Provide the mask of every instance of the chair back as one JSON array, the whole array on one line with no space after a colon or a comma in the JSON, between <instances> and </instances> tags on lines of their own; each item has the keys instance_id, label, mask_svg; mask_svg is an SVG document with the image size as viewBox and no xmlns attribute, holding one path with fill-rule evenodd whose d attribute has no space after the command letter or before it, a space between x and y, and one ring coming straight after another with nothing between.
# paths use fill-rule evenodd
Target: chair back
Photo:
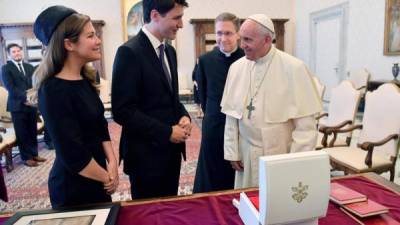
<instances>
[{"instance_id":1,"label":"chair back","mask_svg":"<svg viewBox=\"0 0 400 225\"><path fill-rule=\"evenodd\" d=\"M111 102L111 98L110 93L111 93L110 88L111 90L109 81L102 78L100 78L100 91L99 95L101 100L103 103L107 103Z\"/></svg>"},{"instance_id":2,"label":"chair back","mask_svg":"<svg viewBox=\"0 0 400 225\"><path fill-rule=\"evenodd\" d=\"M0 116L2 117L6 117L11 118L11 116L10 112L7 112L7 107L8 91L2 86L0 86Z\"/></svg>"},{"instance_id":3,"label":"chair back","mask_svg":"<svg viewBox=\"0 0 400 225\"><path fill-rule=\"evenodd\" d=\"M0 117L3 118L11 119L11 113L9 112L7 112L8 91L2 86L0 86ZM10 122L0 122L0 127L9 128L13 126L10 119Z\"/></svg>"},{"instance_id":4,"label":"chair back","mask_svg":"<svg viewBox=\"0 0 400 225\"><path fill-rule=\"evenodd\" d=\"M363 69L355 71L351 71L350 74L349 79L357 90L362 89L366 90L367 85L370 78L370 74L364 67ZM364 90L363 93L365 92Z\"/></svg>"},{"instance_id":5,"label":"chair back","mask_svg":"<svg viewBox=\"0 0 400 225\"><path fill-rule=\"evenodd\" d=\"M400 117L398 113L400 112L400 89L395 84L389 83L382 84L376 91L366 93L365 108L363 119L363 126L358 143L362 143L366 141L373 142L379 141L392 134L400 134ZM381 154L388 158L397 156L399 139L392 140L383 145L378 147L374 147L374 154Z\"/></svg>"},{"instance_id":6,"label":"chair back","mask_svg":"<svg viewBox=\"0 0 400 225\"><path fill-rule=\"evenodd\" d=\"M356 90L351 82L347 80L344 80L337 86L331 89L331 95L328 112L328 117L326 123L326 125L330 126L334 126L339 124L347 120L354 121L360 100L361 94L361 90Z\"/></svg>"},{"instance_id":7,"label":"chair back","mask_svg":"<svg viewBox=\"0 0 400 225\"><path fill-rule=\"evenodd\" d=\"M318 77L314 76L312 76L313 78L314 83L319 96L322 101L323 99L324 94L326 87L326 86L321 83Z\"/></svg>"}]
</instances>

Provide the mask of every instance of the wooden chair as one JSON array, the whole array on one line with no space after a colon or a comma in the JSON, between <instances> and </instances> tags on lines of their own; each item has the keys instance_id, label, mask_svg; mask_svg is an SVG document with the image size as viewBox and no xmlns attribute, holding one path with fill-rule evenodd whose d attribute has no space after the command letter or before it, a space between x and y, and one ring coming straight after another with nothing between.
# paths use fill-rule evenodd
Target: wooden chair
<instances>
[{"instance_id":1,"label":"wooden chair","mask_svg":"<svg viewBox=\"0 0 400 225\"><path fill-rule=\"evenodd\" d=\"M16 147L16 138L15 133L13 127L7 128L0 127L0 131L2 132L0 146L0 155L4 154L6 158L6 168L7 172L11 172L14 168L12 158L12 149L15 145Z\"/></svg>"},{"instance_id":2,"label":"wooden chair","mask_svg":"<svg viewBox=\"0 0 400 225\"><path fill-rule=\"evenodd\" d=\"M178 74L179 91L178 89L179 100L182 102L189 103L193 103L194 98L193 97L194 90L193 89L193 84L189 85L188 78L187 80L188 76L185 74Z\"/></svg>"},{"instance_id":3,"label":"wooden chair","mask_svg":"<svg viewBox=\"0 0 400 225\"><path fill-rule=\"evenodd\" d=\"M317 118L320 120L319 125L319 131L318 140L316 148L317 149L336 146L349 146L352 135L351 131L345 134L339 134L330 132L333 129L345 128L349 126L354 123L355 118L358 107L360 101L361 93L359 90L356 90L350 81L345 80L340 83L337 87L332 88L331 92L331 96L329 104L329 109L328 113L324 113ZM331 140L328 146L328 140L328 136L331 136Z\"/></svg>"},{"instance_id":4,"label":"wooden chair","mask_svg":"<svg viewBox=\"0 0 400 225\"><path fill-rule=\"evenodd\" d=\"M0 132L4 133L0 135L2 140L0 143L0 157L4 153L6 160L6 168L9 173L14 169L13 163L13 159L12 148L17 146L17 142L16 137L11 118L11 114L6 110L7 106L7 102L8 94L7 90L3 87L0 86ZM44 123L42 117L38 114L37 121L37 133L39 134L43 133L44 129Z\"/></svg>"},{"instance_id":5,"label":"wooden chair","mask_svg":"<svg viewBox=\"0 0 400 225\"><path fill-rule=\"evenodd\" d=\"M38 114L37 117L37 132L38 134L42 134L44 132L45 124L44 126L44 121L41 115Z\"/></svg>"},{"instance_id":6,"label":"wooden chair","mask_svg":"<svg viewBox=\"0 0 400 225\"><path fill-rule=\"evenodd\" d=\"M370 79L370 73L364 67L364 69L353 71L350 72L349 77L349 81L351 81L356 89L361 91L362 96L364 96L366 92L369 79Z\"/></svg>"},{"instance_id":7,"label":"wooden chair","mask_svg":"<svg viewBox=\"0 0 400 225\"><path fill-rule=\"evenodd\" d=\"M313 76L313 80L319 96L322 102L325 91L326 87L326 86L321 83L319 78L315 76Z\"/></svg>"},{"instance_id":8,"label":"wooden chair","mask_svg":"<svg viewBox=\"0 0 400 225\"><path fill-rule=\"evenodd\" d=\"M102 78L100 78L100 91L99 95L102 102L104 106L105 111L107 111L111 112L111 94L109 81Z\"/></svg>"},{"instance_id":9,"label":"wooden chair","mask_svg":"<svg viewBox=\"0 0 400 225\"><path fill-rule=\"evenodd\" d=\"M11 172L13 169L12 152L12 148L17 145L16 144L16 138L15 133L11 119L11 115L10 113L6 111L7 100L8 94L7 90L3 87L0 86L0 132L4 133L2 135L1 133L0 150L0 157L3 153L4 154L6 158L6 168L8 172Z\"/></svg>"},{"instance_id":10,"label":"wooden chair","mask_svg":"<svg viewBox=\"0 0 400 225\"><path fill-rule=\"evenodd\" d=\"M399 145L400 119L398 112L400 112L400 89L394 84L388 83L380 86L375 92L367 92L366 99L365 110L362 125L355 125L345 129L332 129L332 133L339 133L348 132L355 129L362 129L359 137L357 146L353 147L336 147L322 149L330 155L330 160L331 164L334 169L342 170L346 173L360 173L371 172L382 173L388 171L390 172L390 180L393 181L395 174L395 165L398 154Z\"/></svg>"},{"instance_id":11,"label":"wooden chair","mask_svg":"<svg viewBox=\"0 0 400 225\"><path fill-rule=\"evenodd\" d=\"M323 102L323 97L325 92L326 86L321 83L319 78L315 76L312 76L314 84L320 98L321 102ZM324 112L323 110L317 114L316 117L316 118L320 118L320 115L324 114ZM316 125L318 128L319 119L316 119Z\"/></svg>"}]
</instances>

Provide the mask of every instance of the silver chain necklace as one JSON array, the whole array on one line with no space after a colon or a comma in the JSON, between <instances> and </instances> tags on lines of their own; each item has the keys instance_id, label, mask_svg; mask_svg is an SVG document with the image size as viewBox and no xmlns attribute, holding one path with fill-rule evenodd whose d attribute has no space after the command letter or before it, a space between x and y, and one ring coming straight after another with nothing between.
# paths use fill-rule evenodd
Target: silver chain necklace
<instances>
[{"instance_id":1,"label":"silver chain necklace","mask_svg":"<svg viewBox=\"0 0 400 225\"><path fill-rule=\"evenodd\" d=\"M247 106L246 108L248 111L248 117L246 118L250 119L251 117L252 111L256 110L255 109L255 106L253 105L253 101L258 94L260 87L261 87L264 80L268 72L274 56L275 54L275 52L274 52L267 66L266 72L265 72L259 85L256 89L255 93L252 96L252 72L250 70L250 86L249 90L251 98L250 97L250 102ZM255 69L255 64L254 66L254 71Z\"/></svg>"}]
</instances>

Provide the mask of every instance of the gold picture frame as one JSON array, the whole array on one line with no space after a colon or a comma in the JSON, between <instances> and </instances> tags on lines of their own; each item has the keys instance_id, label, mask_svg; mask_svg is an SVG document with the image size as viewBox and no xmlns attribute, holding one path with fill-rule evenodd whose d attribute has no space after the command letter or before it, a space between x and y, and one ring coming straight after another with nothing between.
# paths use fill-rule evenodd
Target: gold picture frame
<instances>
[{"instance_id":1,"label":"gold picture frame","mask_svg":"<svg viewBox=\"0 0 400 225\"><path fill-rule=\"evenodd\" d=\"M130 38L136 35L138 31L140 31L141 28L144 24L143 18L143 14L142 1L140 0L121 0L122 15L123 37L124 41L126 41Z\"/></svg>"},{"instance_id":2,"label":"gold picture frame","mask_svg":"<svg viewBox=\"0 0 400 225\"><path fill-rule=\"evenodd\" d=\"M400 0L386 0L385 18L384 41L384 55L400 55Z\"/></svg>"}]
</instances>

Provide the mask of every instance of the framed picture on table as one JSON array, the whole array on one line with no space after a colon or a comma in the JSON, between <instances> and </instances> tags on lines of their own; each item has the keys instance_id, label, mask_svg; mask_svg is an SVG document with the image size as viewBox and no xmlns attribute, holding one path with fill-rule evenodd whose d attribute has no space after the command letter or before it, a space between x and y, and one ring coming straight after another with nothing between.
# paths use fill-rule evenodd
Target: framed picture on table
<instances>
[{"instance_id":1,"label":"framed picture on table","mask_svg":"<svg viewBox=\"0 0 400 225\"><path fill-rule=\"evenodd\" d=\"M385 19L384 43L384 55L400 55L400 0L386 0Z\"/></svg>"},{"instance_id":2,"label":"framed picture on table","mask_svg":"<svg viewBox=\"0 0 400 225\"><path fill-rule=\"evenodd\" d=\"M72 224L87 225L112 225L116 224L118 213L120 206L119 204L107 204L91 207L81 207L72 209L58 210L44 210L30 211L18 212L3 224L6 225L50 225L59 224L68 225Z\"/></svg>"}]
</instances>

